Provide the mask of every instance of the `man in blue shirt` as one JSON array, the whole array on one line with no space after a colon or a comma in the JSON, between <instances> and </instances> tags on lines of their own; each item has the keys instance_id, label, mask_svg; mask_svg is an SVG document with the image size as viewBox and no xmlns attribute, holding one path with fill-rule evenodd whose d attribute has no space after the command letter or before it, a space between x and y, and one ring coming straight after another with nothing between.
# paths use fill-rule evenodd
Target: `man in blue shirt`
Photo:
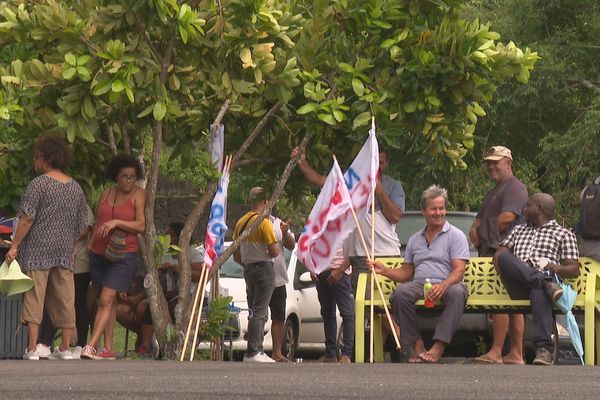
<instances>
[{"instance_id":1,"label":"man in blue shirt","mask_svg":"<svg viewBox=\"0 0 600 400\"><path fill-rule=\"evenodd\" d=\"M421 197L421 211L426 221L426 227L413 235L408 242L402 267L398 269L387 269L380 261L368 261L376 272L396 282L405 282L395 290L390 299L395 319L400 326L402 347L413 350L409 358L409 363L437 363L454 334L463 313L468 295L467 289L463 282L465 267L469 259L469 249L467 239L463 232L446 221L447 190L434 185L424 191ZM426 349L418 328L415 301L424 298L423 285L428 278L433 285L428 295L430 300L443 302L444 308L435 330L433 338L434 342L430 349Z\"/></svg>"}]
</instances>

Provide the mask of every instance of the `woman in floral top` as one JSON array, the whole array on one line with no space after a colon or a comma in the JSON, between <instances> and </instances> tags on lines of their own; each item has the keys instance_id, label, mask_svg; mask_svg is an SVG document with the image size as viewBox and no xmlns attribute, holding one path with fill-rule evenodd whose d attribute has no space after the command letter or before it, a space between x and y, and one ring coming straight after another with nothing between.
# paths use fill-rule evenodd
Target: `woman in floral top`
<instances>
[{"instance_id":1,"label":"woman in floral top","mask_svg":"<svg viewBox=\"0 0 600 400\"><path fill-rule=\"evenodd\" d=\"M22 196L20 206L20 218L13 242L6 256L8 264L16 258L24 272L33 279L35 286L25 293L20 323L27 324L29 333L28 346L23 358L29 360L39 360L37 345L40 325L45 307L54 326L62 328L62 341L60 347L47 357L51 359L73 359L69 346L74 333L75 323L73 269L73 259L74 243L86 228L87 222L87 210L84 194L79 184L64 172L71 159L71 152L65 141L56 137L44 135L37 139L33 146L34 168L39 175L28 184Z\"/></svg>"}]
</instances>

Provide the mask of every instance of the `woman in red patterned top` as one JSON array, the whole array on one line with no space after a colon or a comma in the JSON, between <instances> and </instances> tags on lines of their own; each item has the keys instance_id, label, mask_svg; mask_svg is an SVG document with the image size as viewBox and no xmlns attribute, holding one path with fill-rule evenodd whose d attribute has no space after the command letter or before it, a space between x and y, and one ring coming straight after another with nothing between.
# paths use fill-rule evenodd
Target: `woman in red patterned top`
<instances>
[{"instance_id":1,"label":"woman in red patterned top","mask_svg":"<svg viewBox=\"0 0 600 400\"><path fill-rule=\"evenodd\" d=\"M94 359L115 359L115 354L112 349L114 328L116 321L117 292L126 291L134 275L138 262L138 245L137 236L145 231L145 221L144 212L146 196L145 190L135 183L143 177L141 165L135 158L125 155L117 155L107 165L107 177L117 184L106 189L100 197L97 212L97 216L90 248L90 268L92 284L99 294L98 299L98 308L95 318L91 337L81 354L81 358ZM112 234L119 231L125 238L125 246L122 257L114 261L110 260L104 255ZM101 335L104 335L104 349L97 350Z\"/></svg>"}]
</instances>

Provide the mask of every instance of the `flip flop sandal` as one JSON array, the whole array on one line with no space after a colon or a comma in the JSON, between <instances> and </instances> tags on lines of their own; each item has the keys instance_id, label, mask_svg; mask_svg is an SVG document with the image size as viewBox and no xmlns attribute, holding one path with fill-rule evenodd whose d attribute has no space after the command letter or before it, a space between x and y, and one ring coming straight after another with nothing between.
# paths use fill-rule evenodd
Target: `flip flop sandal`
<instances>
[{"instance_id":1,"label":"flip flop sandal","mask_svg":"<svg viewBox=\"0 0 600 400\"><path fill-rule=\"evenodd\" d=\"M486 354L473 358L473 363L480 364L503 364L503 359L501 360L496 360L491 358Z\"/></svg>"},{"instance_id":2,"label":"flip flop sandal","mask_svg":"<svg viewBox=\"0 0 600 400\"><path fill-rule=\"evenodd\" d=\"M409 363L422 363L424 362L423 357L425 354L426 353L423 353L409 357L408 362Z\"/></svg>"},{"instance_id":3,"label":"flip flop sandal","mask_svg":"<svg viewBox=\"0 0 600 400\"><path fill-rule=\"evenodd\" d=\"M525 365L524 361L520 362L513 360L507 359L505 356L503 359L503 363L506 365Z\"/></svg>"},{"instance_id":4,"label":"flip flop sandal","mask_svg":"<svg viewBox=\"0 0 600 400\"><path fill-rule=\"evenodd\" d=\"M428 352L418 356L422 359L423 363L434 364L435 364L439 363L440 359L440 357L433 353L430 353Z\"/></svg>"}]
</instances>

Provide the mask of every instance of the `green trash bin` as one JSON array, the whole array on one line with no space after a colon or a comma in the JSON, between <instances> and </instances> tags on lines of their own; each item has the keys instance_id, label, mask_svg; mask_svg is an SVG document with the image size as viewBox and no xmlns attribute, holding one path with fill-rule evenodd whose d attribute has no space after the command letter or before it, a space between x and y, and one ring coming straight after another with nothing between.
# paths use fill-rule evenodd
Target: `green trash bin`
<instances>
[{"instance_id":1,"label":"green trash bin","mask_svg":"<svg viewBox=\"0 0 600 400\"><path fill-rule=\"evenodd\" d=\"M0 294L0 359L5 359L22 358L27 345L28 335L26 326L19 323L19 315L23 300L23 294L8 297L4 294Z\"/></svg>"}]
</instances>

